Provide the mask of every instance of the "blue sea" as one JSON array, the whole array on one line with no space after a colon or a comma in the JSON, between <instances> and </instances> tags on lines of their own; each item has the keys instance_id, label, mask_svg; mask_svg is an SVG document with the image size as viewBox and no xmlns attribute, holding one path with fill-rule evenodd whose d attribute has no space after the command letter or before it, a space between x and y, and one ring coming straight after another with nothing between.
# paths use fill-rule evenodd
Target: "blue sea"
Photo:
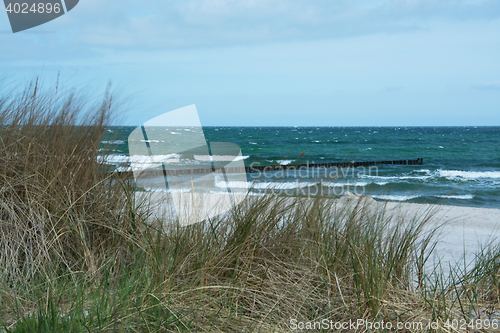
<instances>
[{"instance_id":1,"label":"blue sea","mask_svg":"<svg viewBox=\"0 0 500 333\"><path fill-rule=\"evenodd\" d=\"M500 127L202 127L207 142L230 142L239 145L246 166L257 165L271 165L314 164L336 162L423 159L423 165L380 165L375 168L355 168L285 175L269 172L265 175L248 173L247 179L255 184L254 190L263 189L273 185L281 189L307 191L320 189L327 195L341 195L347 191L371 196L379 200L419 203L436 203L466 206L500 208ZM125 171L129 162L127 140L134 127L113 127L108 129L109 135L103 143L112 155L107 162Z\"/></svg>"}]
</instances>

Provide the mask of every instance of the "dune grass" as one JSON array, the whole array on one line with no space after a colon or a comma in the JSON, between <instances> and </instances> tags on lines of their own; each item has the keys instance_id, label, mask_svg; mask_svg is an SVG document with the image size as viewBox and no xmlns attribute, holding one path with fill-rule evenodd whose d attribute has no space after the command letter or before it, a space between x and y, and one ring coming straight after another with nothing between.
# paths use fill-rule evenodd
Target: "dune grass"
<instances>
[{"instance_id":1,"label":"dune grass","mask_svg":"<svg viewBox=\"0 0 500 333\"><path fill-rule=\"evenodd\" d=\"M147 206L137 203L132 182L116 174L105 172L104 158L100 143L116 110L112 94L106 91L101 102L87 105L78 93L55 93L34 82L20 94L0 99L0 322L7 332L289 332L295 327L290 323L327 321L346 322L361 319L390 322L428 322L493 317L498 306L500 262L500 248L493 245L478 255L474 266L469 269L452 268L450 274L444 274L438 265L431 272L426 267L436 239L436 230L428 226L430 211L415 216L394 216L382 207L374 208L368 200L333 201L319 196L308 199L268 195L249 198L227 214L204 222L181 228L173 221L146 222L151 214ZM430 329L415 327L400 332L426 332Z\"/></svg>"}]
</instances>

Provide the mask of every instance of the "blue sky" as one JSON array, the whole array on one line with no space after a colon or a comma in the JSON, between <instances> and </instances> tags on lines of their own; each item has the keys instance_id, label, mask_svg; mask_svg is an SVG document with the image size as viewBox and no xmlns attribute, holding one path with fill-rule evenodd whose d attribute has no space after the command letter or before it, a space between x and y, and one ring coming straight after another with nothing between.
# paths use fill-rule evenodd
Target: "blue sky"
<instances>
[{"instance_id":1,"label":"blue sky","mask_svg":"<svg viewBox=\"0 0 500 333\"><path fill-rule=\"evenodd\" d=\"M138 125L162 113L187 105L196 104L203 125L324 126L463 126L500 125L500 0L249 0L80 0L80 4L67 14L51 22L24 32L12 34L6 13L0 14L0 72L13 86L40 75L47 81L54 81L59 71L63 82L69 85L86 87L92 91L102 91L109 80L130 103L125 124Z\"/></svg>"}]
</instances>

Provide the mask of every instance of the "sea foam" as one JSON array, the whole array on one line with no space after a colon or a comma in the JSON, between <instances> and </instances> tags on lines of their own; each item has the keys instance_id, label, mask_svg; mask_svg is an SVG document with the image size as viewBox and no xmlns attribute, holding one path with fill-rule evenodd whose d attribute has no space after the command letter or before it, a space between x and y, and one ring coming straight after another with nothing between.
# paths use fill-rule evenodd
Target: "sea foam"
<instances>
[{"instance_id":1,"label":"sea foam","mask_svg":"<svg viewBox=\"0 0 500 333\"><path fill-rule=\"evenodd\" d=\"M470 200L474 198L474 196L469 194L465 195L435 195L435 197L447 199L455 199L466 200Z\"/></svg>"},{"instance_id":2,"label":"sea foam","mask_svg":"<svg viewBox=\"0 0 500 333\"><path fill-rule=\"evenodd\" d=\"M493 179L500 178L500 171L485 171L481 172L477 171L470 171L448 170L438 170L439 175L446 178L451 179L461 178L464 179L475 179L488 178Z\"/></svg>"},{"instance_id":3,"label":"sea foam","mask_svg":"<svg viewBox=\"0 0 500 333\"><path fill-rule=\"evenodd\" d=\"M405 201L417 198L420 196L418 195L374 195L371 197L378 199L384 200L399 201Z\"/></svg>"}]
</instances>

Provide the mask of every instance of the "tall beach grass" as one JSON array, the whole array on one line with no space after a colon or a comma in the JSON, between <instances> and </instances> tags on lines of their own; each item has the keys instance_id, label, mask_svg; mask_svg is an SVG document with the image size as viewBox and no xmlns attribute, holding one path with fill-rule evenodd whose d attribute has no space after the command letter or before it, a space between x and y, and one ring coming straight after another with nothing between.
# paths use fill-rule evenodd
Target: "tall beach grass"
<instances>
[{"instance_id":1,"label":"tall beach grass","mask_svg":"<svg viewBox=\"0 0 500 333\"><path fill-rule=\"evenodd\" d=\"M481 252L471 269L452 268L450 274L444 274L439 266L429 271L429 258L436 240L436 230L427 224L432 212L424 211L414 216L396 216L382 206L375 207L367 198L338 201L320 197L294 198L271 195L252 196L223 216L181 228L174 221L151 220L149 207L136 201L133 183L117 174L106 171L105 152L100 145L108 126L119 109L110 90L105 91L99 103L89 103L76 92L57 92L34 81L21 93L0 98L0 322L7 332L290 332L300 323L328 321L345 322L359 320L394 322L423 322L463 319L494 318L499 296L500 247L493 245ZM416 326L399 331L424 332L433 330ZM368 331L365 326L344 331Z\"/></svg>"}]
</instances>

